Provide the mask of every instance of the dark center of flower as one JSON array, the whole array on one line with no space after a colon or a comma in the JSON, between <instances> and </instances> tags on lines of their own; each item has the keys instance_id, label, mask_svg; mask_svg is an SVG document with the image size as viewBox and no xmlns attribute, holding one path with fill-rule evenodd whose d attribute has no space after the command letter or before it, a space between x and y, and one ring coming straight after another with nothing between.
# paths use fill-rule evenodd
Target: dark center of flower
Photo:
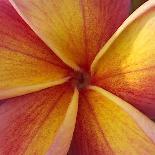
<instances>
[{"instance_id":1,"label":"dark center of flower","mask_svg":"<svg viewBox=\"0 0 155 155\"><path fill-rule=\"evenodd\" d=\"M73 80L73 84L76 85L79 90L83 89L89 85L90 83L90 77L88 73L84 72L75 72L74 75Z\"/></svg>"}]
</instances>

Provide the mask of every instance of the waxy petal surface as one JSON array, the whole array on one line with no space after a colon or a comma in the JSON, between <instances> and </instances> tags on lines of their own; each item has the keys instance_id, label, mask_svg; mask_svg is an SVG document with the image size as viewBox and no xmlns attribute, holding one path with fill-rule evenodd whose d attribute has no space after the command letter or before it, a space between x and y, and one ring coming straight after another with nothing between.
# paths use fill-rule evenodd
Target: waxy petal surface
<instances>
[{"instance_id":1,"label":"waxy petal surface","mask_svg":"<svg viewBox=\"0 0 155 155\"><path fill-rule=\"evenodd\" d=\"M93 83L115 94L133 105L144 113L151 118L155 118L155 36L155 1L151 0L147 2L129 17L123 25L119 29L101 51L95 60L92 66L92 69L94 73Z\"/></svg>"},{"instance_id":2,"label":"waxy petal surface","mask_svg":"<svg viewBox=\"0 0 155 155\"><path fill-rule=\"evenodd\" d=\"M129 104L125 102L119 98L108 92L98 87L93 86L84 92L80 94L79 103L79 108L76 126L72 143L69 154L70 155L128 155L155 155L155 124L141 113Z\"/></svg>"},{"instance_id":3,"label":"waxy petal surface","mask_svg":"<svg viewBox=\"0 0 155 155\"><path fill-rule=\"evenodd\" d=\"M69 76L69 70L67 66L44 44L36 35L26 23L25 23L12 6L9 1L5 0L0 0L0 59L0 99L14 96L23 94L37 90L64 82L66 77Z\"/></svg>"},{"instance_id":4,"label":"waxy petal surface","mask_svg":"<svg viewBox=\"0 0 155 155\"><path fill-rule=\"evenodd\" d=\"M119 0L115 1L111 0L88 0L90 1L82 0L47 0L49 1L41 0L10 0L10 1L19 13L32 28L46 43L62 60L73 68L77 70L81 67L88 68L97 53L100 49L116 30L129 14L130 6L130 0Z\"/></svg>"},{"instance_id":5,"label":"waxy petal surface","mask_svg":"<svg viewBox=\"0 0 155 155\"><path fill-rule=\"evenodd\" d=\"M73 90L71 87L66 84L60 86L56 86L37 92L18 97L13 98L0 101L0 123L1 121L0 130L0 154L32 155L36 154L37 155L42 155L50 152L50 155L59 155L55 153L60 152L60 155L65 155L69 148L69 147L73 133L76 118L78 101L78 92ZM50 149L54 145L54 151Z\"/></svg>"}]
</instances>

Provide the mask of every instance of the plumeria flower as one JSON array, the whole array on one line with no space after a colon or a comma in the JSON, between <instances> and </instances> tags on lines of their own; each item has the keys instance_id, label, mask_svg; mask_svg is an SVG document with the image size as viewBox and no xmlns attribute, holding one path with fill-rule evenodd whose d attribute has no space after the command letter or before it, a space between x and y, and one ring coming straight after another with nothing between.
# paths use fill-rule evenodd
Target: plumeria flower
<instances>
[{"instance_id":1,"label":"plumeria flower","mask_svg":"<svg viewBox=\"0 0 155 155\"><path fill-rule=\"evenodd\" d=\"M94 155L155 155L155 123L150 119L155 119L155 0L150 0L143 5L138 9L128 18L131 6L131 0L20 0L0 0L0 124L0 155Z\"/></svg>"}]
</instances>

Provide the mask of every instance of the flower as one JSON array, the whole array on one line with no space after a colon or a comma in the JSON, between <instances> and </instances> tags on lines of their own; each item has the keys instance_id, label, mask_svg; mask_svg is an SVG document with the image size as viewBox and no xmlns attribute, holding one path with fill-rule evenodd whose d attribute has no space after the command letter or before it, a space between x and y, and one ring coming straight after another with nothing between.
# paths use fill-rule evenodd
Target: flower
<instances>
[{"instance_id":1,"label":"flower","mask_svg":"<svg viewBox=\"0 0 155 155\"><path fill-rule=\"evenodd\" d=\"M143 5L136 11L122 24L129 14L130 9L130 0L45 0L0 0L0 106L0 154L3 155L64 155L68 153L70 155L111 155L115 154L122 155L155 155L155 123L148 118L155 119L155 28L155 0L150 0Z\"/></svg>"}]
</instances>

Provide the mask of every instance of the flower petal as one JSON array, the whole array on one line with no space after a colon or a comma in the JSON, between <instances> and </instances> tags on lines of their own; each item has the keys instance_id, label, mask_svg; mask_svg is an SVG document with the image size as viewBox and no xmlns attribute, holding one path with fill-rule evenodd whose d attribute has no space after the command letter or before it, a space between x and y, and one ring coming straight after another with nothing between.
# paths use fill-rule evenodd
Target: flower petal
<instances>
[{"instance_id":1,"label":"flower petal","mask_svg":"<svg viewBox=\"0 0 155 155\"><path fill-rule=\"evenodd\" d=\"M73 68L78 70L80 66L87 68L90 64L96 54L102 46L111 36L116 30L128 15L130 8L130 0L119 0L115 1L109 0L88 0L90 1L82 0L64 0L66 1L58 0L50 0L46 1L40 0L10 0L10 1L19 13L32 28L47 44L61 59ZM117 20L115 19L117 15Z\"/></svg>"},{"instance_id":2,"label":"flower petal","mask_svg":"<svg viewBox=\"0 0 155 155\"><path fill-rule=\"evenodd\" d=\"M35 154L39 155L46 154L53 144L55 148L54 152L51 152L52 155L59 155L55 153L61 149L61 155L65 155L68 150L71 140L72 134L73 136L73 131L75 124L77 109L78 101L78 92L73 90L69 85L65 84L66 85L56 86L35 93L29 94L22 96L4 100L0 101L0 123L1 121L0 130L0 154L14 154L19 155L23 154L30 155ZM63 144L64 140L65 142L65 147ZM61 137L61 143L60 140L60 135Z\"/></svg>"},{"instance_id":3,"label":"flower petal","mask_svg":"<svg viewBox=\"0 0 155 155\"><path fill-rule=\"evenodd\" d=\"M116 154L121 155L155 155L155 124L141 113L134 108L129 104L108 92L98 87L92 86L87 90L80 94L79 103L79 110L78 114L76 127L75 129L74 136L70 150L69 155L104 155L102 154L108 155L112 155Z\"/></svg>"},{"instance_id":4,"label":"flower petal","mask_svg":"<svg viewBox=\"0 0 155 155\"><path fill-rule=\"evenodd\" d=\"M29 27L21 18L17 13L9 2L5 0L0 0L0 59L0 99L5 98L11 97L23 94L37 90L64 82L69 75L69 70L67 66L57 57L54 54L36 35Z\"/></svg>"},{"instance_id":5,"label":"flower petal","mask_svg":"<svg viewBox=\"0 0 155 155\"><path fill-rule=\"evenodd\" d=\"M92 66L92 70L94 73L94 80L93 78L94 85L97 85L115 94L133 105L140 110L146 114L151 118L155 118L155 36L155 28L154 30L155 24L155 0L147 2L129 17L126 21L114 35L108 43L103 48L96 58Z\"/></svg>"}]
</instances>

